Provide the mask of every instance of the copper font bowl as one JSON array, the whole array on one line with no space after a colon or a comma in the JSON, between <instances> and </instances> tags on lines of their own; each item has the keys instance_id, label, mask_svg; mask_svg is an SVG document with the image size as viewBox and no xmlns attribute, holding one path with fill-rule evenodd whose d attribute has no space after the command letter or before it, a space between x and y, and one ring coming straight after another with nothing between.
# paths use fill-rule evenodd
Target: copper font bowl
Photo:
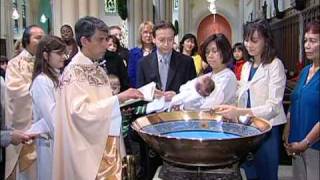
<instances>
[{"instance_id":1,"label":"copper font bowl","mask_svg":"<svg viewBox=\"0 0 320 180\"><path fill-rule=\"evenodd\" d=\"M251 123L248 125L227 122L222 116L209 111L193 112L187 112L178 111L174 112L166 112L153 114L142 117L133 122L132 127L143 139L146 143L152 147L164 160L178 164L192 166L223 166L235 163L245 156L251 151L258 147L263 138L272 127L270 123L263 119L255 117L251 118ZM189 131L192 130L214 132L221 132L236 135L236 137L226 138L188 138L171 136L170 133L175 132Z\"/></svg>"}]
</instances>

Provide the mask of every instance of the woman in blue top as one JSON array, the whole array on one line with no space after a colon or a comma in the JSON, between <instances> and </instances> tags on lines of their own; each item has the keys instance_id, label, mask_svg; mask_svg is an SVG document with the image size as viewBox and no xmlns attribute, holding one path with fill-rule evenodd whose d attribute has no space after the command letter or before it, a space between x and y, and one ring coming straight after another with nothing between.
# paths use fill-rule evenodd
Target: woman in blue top
<instances>
[{"instance_id":1,"label":"woman in blue top","mask_svg":"<svg viewBox=\"0 0 320 180\"><path fill-rule=\"evenodd\" d=\"M319 139L320 135L320 75L319 67L320 61L320 42L319 21L315 21L308 24L305 32L304 41L304 45L306 57L313 63L305 67L302 71L298 82L291 96L290 123L287 124L284 136L285 144L286 149L289 155L293 155L293 173L296 180L319 180L320 178L319 174L320 164L320 143ZM289 134L289 140L288 136L285 134Z\"/></svg>"},{"instance_id":2,"label":"woman in blue top","mask_svg":"<svg viewBox=\"0 0 320 180\"><path fill-rule=\"evenodd\" d=\"M130 86L134 88L136 87L136 82L137 66L139 61L142 57L146 56L151 53L154 48L152 33L153 31L153 24L150 20L145 22L141 23L139 27L139 32L141 47L136 47L130 50L129 55L128 70L128 74L130 82Z\"/></svg>"}]
</instances>

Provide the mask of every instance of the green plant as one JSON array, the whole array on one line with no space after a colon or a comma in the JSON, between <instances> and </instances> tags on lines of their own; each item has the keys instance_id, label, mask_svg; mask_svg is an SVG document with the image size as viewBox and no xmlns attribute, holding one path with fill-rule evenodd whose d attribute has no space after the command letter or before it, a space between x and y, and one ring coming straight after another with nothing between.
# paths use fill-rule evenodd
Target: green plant
<instances>
[{"instance_id":1,"label":"green plant","mask_svg":"<svg viewBox=\"0 0 320 180\"><path fill-rule=\"evenodd\" d=\"M117 7L119 16L120 16L122 20L126 20L128 16L127 5L127 0L118 0Z\"/></svg>"},{"instance_id":2,"label":"green plant","mask_svg":"<svg viewBox=\"0 0 320 180\"><path fill-rule=\"evenodd\" d=\"M179 24L177 20L175 20L174 23L175 30L175 34L176 36L179 32Z\"/></svg>"}]
</instances>

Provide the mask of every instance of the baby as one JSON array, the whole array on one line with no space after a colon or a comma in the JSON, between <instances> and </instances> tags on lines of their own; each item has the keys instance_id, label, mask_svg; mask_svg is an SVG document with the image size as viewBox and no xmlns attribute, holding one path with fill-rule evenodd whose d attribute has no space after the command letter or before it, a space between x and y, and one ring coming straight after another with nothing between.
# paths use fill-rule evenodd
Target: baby
<instances>
[{"instance_id":1,"label":"baby","mask_svg":"<svg viewBox=\"0 0 320 180\"><path fill-rule=\"evenodd\" d=\"M127 155L132 153L132 149L130 143L129 137L129 133L131 118L131 110L126 110L122 109L121 111L122 119L122 125L121 130L124 140L125 147ZM121 87L119 78L115 75L111 74L108 74L108 78L110 83L110 86L112 90L112 94L115 95L116 95L120 93L120 89Z\"/></svg>"},{"instance_id":2,"label":"baby","mask_svg":"<svg viewBox=\"0 0 320 180\"><path fill-rule=\"evenodd\" d=\"M215 85L214 81L209 77L211 76L200 76L196 81L194 88L180 91L180 93L174 96L171 101L169 107L169 109L182 110L182 109L187 110L199 110L204 101L205 97L209 96L214 90L215 89Z\"/></svg>"},{"instance_id":3,"label":"baby","mask_svg":"<svg viewBox=\"0 0 320 180\"><path fill-rule=\"evenodd\" d=\"M116 75L110 74L108 76L110 84L110 86L112 90L112 94L115 95L119 94L120 92L120 81L119 79Z\"/></svg>"}]
</instances>

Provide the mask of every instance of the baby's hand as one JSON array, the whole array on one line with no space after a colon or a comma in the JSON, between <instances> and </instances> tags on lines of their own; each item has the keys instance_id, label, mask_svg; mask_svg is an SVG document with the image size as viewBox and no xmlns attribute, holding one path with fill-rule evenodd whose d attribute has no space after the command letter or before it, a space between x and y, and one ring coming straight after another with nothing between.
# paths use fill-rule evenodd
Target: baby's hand
<instances>
[{"instance_id":1,"label":"baby's hand","mask_svg":"<svg viewBox=\"0 0 320 180\"><path fill-rule=\"evenodd\" d=\"M180 105L175 105L171 107L170 111L180 111L181 109L180 110Z\"/></svg>"}]
</instances>

